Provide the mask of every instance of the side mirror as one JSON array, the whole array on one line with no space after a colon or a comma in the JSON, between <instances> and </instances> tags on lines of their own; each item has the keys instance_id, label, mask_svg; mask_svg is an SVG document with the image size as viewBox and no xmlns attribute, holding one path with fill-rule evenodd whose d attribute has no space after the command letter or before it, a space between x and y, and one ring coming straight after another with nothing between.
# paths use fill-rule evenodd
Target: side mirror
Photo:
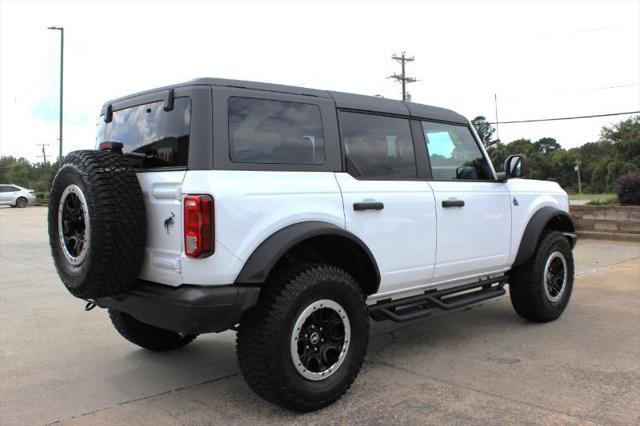
<instances>
[{"instance_id":1,"label":"side mirror","mask_svg":"<svg viewBox=\"0 0 640 426\"><path fill-rule=\"evenodd\" d=\"M511 155L506 159L504 167L504 171L506 178L522 178L526 177L527 168L526 165L526 157L522 155Z\"/></svg>"}]
</instances>

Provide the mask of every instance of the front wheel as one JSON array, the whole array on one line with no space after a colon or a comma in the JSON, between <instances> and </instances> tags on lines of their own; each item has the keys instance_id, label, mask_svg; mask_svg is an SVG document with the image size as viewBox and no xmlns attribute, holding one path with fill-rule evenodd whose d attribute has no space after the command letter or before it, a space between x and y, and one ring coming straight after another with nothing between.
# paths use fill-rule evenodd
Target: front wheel
<instances>
[{"instance_id":1,"label":"front wheel","mask_svg":"<svg viewBox=\"0 0 640 426\"><path fill-rule=\"evenodd\" d=\"M265 399L287 409L304 412L317 410L333 403L345 393L356 378L366 354L369 324L364 295L355 280L343 270L327 265L309 265L292 270L271 281L262 291L257 307L241 321L237 341L237 353L240 369L250 387L259 395Z\"/></svg>"},{"instance_id":2,"label":"front wheel","mask_svg":"<svg viewBox=\"0 0 640 426\"><path fill-rule=\"evenodd\" d=\"M510 275L510 295L513 307L520 316L528 320L536 322L547 322L555 320L562 314L569 302L572 291L574 279L574 263L571 247L567 239L560 231L550 231L543 234L540 240L532 258L525 264L512 271Z\"/></svg>"},{"instance_id":3,"label":"front wheel","mask_svg":"<svg viewBox=\"0 0 640 426\"><path fill-rule=\"evenodd\" d=\"M23 197L19 197L16 201L16 207L21 208L23 208L27 206L28 205L28 201L27 199Z\"/></svg>"}]
</instances>

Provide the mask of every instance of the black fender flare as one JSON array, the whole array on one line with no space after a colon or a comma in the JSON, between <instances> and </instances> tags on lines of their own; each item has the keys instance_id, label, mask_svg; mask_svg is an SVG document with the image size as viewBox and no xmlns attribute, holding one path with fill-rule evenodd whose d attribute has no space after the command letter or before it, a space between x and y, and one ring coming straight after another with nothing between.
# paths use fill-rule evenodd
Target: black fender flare
<instances>
[{"instance_id":1,"label":"black fender flare","mask_svg":"<svg viewBox=\"0 0 640 426\"><path fill-rule=\"evenodd\" d=\"M543 207L534 214L529 221L523 234L513 266L518 266L527 262L533 255L543 231L551 221L554 221L553 229L556 229L562 232L571 233L575 233L575 225L573 220L570 215L566 212L553 207ZM573 236L572 247L575 242L575 236Z\"/></svg>"},{"instance_id":2,"label":"black fender flare","mask_svg":"<svg viewBox=\"0 0 640 426\"><path fill-rule=\"evenodd\" d=\"M265 282L270 272L281 257L290 249L299 243L314 237L327 235L344 237L350 240L361 248L366 254L374 269L377 281L376 288L380 282L380 274L377 263L371 251L361 239L344 229L329 223L317 221L309 221L290 225L277 231L266 239L257 247L246 261L235 282L239 284L261 284Z\"/></svg>"}]
</instances>

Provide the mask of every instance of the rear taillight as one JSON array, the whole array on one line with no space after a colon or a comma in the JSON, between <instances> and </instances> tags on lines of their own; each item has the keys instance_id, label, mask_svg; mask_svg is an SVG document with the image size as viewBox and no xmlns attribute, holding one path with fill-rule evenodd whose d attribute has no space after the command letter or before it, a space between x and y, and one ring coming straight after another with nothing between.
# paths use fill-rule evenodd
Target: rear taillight
<instances>
[{"instance_id":1,"label":"rear taillight","mask_svg":"<svg viewBox=\"0 0 640 426\"><path fill-rule=\"evenodd\" d=\"M205 257L214 253L214 211L213 198L208 195L189 195L184 198L184 242L185 254L190 257Z\"/></svg>"}]
</instances>

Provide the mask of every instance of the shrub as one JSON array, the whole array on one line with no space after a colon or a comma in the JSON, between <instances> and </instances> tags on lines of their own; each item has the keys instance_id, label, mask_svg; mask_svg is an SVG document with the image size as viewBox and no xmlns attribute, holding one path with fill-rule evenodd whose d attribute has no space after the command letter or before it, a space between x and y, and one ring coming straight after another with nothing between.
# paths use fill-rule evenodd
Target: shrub
<instances>
[{"instance_id":1,"label":"shrub","mask_svg":"<svg viewBox=\"0 0 640 426\"><path fill-rule=\"evenodd\" d=\"M640 205L640 172L633 172L620 176L616 181L617 192L620 203L624 205Z\"/></svg>"}]
</instances>

